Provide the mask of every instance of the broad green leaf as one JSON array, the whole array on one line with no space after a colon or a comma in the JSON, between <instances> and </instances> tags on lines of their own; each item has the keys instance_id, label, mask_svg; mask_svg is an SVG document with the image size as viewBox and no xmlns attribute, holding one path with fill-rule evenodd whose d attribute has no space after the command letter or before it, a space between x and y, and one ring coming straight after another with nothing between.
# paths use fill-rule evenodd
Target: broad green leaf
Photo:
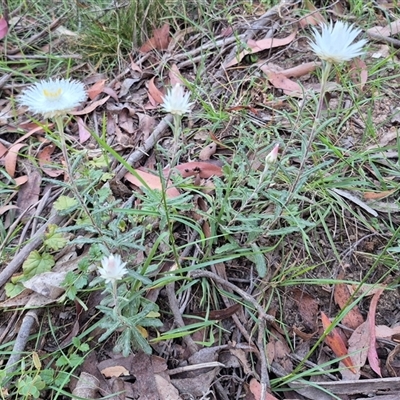
<instances>
[{"instance_id":1,"label":"broad green leaf","mask_svg":"<svg viewBox=\"0 0 400 400\"><path fill-rule=\"evenodd\" d=\"M66 196L60 196L54 203L54 208L58 211L63 211L71 208L76 206L78 203L76 199Z\"/></svg>"},{"instance_id":2,"label":"broad green leaf","mask_svg":"<svg viewBox=\"0 0 400 400\"><path fill-rule=\"evenodd\" d=\"M54 251L60 250L60 249L64 248L68 241L66 238L64 238L62 234L56 232L57 226L53 224L49 226L48 232L45 236L46 238L44 241L45 246Z\"/></svg>"},{"instance_id":3,"label":"broad green leaf","mask_svg":"<svg viewBox=\"0 0 400 400\"><path fill-rule=\"evenodd\" d=\"M6 296L10 298L11 298L15 297L21 293L25 290L25 287L21 284L20 283L14 284L10 282L8 284L7 282L5 286Z\"/></svg>"},{"instance_id":4,"label":"broad green leaf","mask_svg":"<svg viewBox=\"0 0 400 400\"><path fill-rule=\"evenodd\" d=\"M23 264L23 269L25 277L30 278L38 274L50 271L55 264L53 256L47 253L40 254L36 249L30 253L28 257Z\"/></svg>"}]
</instances>

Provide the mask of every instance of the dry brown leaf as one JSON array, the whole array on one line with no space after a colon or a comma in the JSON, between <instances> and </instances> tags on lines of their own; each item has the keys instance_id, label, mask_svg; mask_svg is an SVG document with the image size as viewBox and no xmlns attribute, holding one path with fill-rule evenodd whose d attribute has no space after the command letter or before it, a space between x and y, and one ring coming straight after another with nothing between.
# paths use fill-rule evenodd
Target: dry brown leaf
<instances>
[{"instance_id":1,"label":"dry brown leaf","mask_svg":"<svg viewBox=\"0 0 400 400\"><path fill-rule=\"evenodd\" d=\"M400 333L400 326L395 327L391 328L385 325L378 325L375 327L376 337L378 338L391 340L392 336L395 335L399 335Z\"/></svg>"},{"instance_id":2,"label":"dry brown leaf","mask_svg":"<svg viewBox=\"0 0 400 400\"><path fill-rule=\"evenodd\" d=\"M67 272L58 272L48 271L50 272L41 273L36 275L23 283L23 286L41 295L53 300L57 300L65 291L65 289L62 285L62 283L65 279Z\"/></svg>"},{"instance_id":3,"label":"dry brown leaf","mask_svg":"<svg viewBox=\"0 0 400 400\"><path fill-rule=\"evenodd\" d=\"M366 322L369 324L370 335L370 339L368 353L368 358L369 364L373 371L375 371L378 375L382 377L380 368L378 355L376 349L376 338L375 323L375 319L377 304L382 293L383 293L384 289L382 288L376 292L371 300L370 308Z\"/></svg>"},{"instance_id":4,"label":"dry brown leaf","mask_svg":"<svg viewBox=\"0 0 400 400\"><path fill-rule=\"evenodd\" d=\"M101 93L102 93L104 88L105 88L106 79L101 79L103 80L100 80L90 87L87 91L87 93L90 99L93 100Z\"/></svg>"},{"instance_id":5,"label":"dry brown leaf","mask_svg":"<svg viewBox=\"0 0 400 400\"><path fill-rule=\"evenodd\" d=\"M392 189L394 190L390 190L381 192L365 192L363 195L364 199L367 200L379 200L387 197L391 195L397 191L397 189Z\"/></svg>"},{"instance_id":6,"label":"dry brown leaf","mask_svg":"<svg viewBox=\"0 0 400 400\"><path fill-rule=\"evenodd\" d=\"M332 328L326 336L324 340L325 342L331 349L336 356L336 357L341 358L344 365L349 368L352 373L356 374L357 372L351 359L348 355L347 349L341 336L338 328ZM330 330L331 322L327 316L321 311L321 319L324 331Z\"/></svg>"},{"instance_id":7,"label":"dry brown leaf","mask_svg":"<svg viewBox=\"0 0 400 400\"><path fill-rule=\"evenodd\" d=\"M141 132L143 136L143 140L146 140L150 135L155 127L157 122L155 118L147 114L141 113L136 113L136 114L139 119L139 124L138 128L140 132Z\"/></svg>"},{"instance_id":8,"label":"dry brown leaf","mask_svg":"<svg viewBox=\"0 0 400 400\"><path fill-rule=\"evenodd\" d=\"M334 288L334 299L336 304L342 309L347 306L351 298L351 295L347 285L343 283L337 283ZM342 321L344 325L352 329L355 329L364 322L364 319L356 304L345 316ZM338 278L341 279L341 277Z\"/></svg>"},{"instance_id":9,"label":"dry brown leaf","mask_svg":"<svg viewBox=\"0 0 400 400\"><path fill-rule=\"evenodd\" d=\"M130 372L124 367L120 365L116 365L118 366L112 366L105 368L100 371L103 375L103 376L107 378L125 376L129 376L130 374Z\"/></svg>"},{"instance_id":10,"label":"dry brown leaf","mask_svg":"<svg viewBox=\"0 0 400 400\"><path fill-rule=\"evenodd\" d=\"M75 111L71 112L71 114L76 116L79 115L84 115L88 114L93 111L98 107L106 103L111 96L109 95L105 97L104 98L93 102L80 111Z\"/></svg>"},{"instance_id":11,"label":"dry brown leaf","mask_svg":"<svg viewBox=\"0 0 400 400\"><path fill-rule=\"evenodd\" d=\"M39 201L39 198L41 190L42 175L37 168L32 168L28 173L28 181L23 185L21 187L18 192L17 205L20 211L23 212L27 210L32 206Z\"/></svg>"},{"instance_id":12,"label":"dry brown leaf","mask_svg":"<svg viewBox=\"0 0 400 400\"><path fill-rule=\"evenodd\" d=\"M387 37L395 35L400 32L400 21L399 19L383 27L373 27L367 30L367 34L370 33L377 35L381 35L382 36Z\"/></svg>"},{"instance_id":13,"label":"dry brown leaf","mask_svg":"<svg viewBox=\"0 0 400 400\"><path fill-rule=\"evenodd\" d=\"M169 24L165 23L162 27L154 30L153 33L153 37L148 40L140 47L139 51L143 53L147 53L153 50L166 50L168 47L170 40L171 40L169 32Z\"/></svg>"},{"instance_id":14,"label":"dry brown leaf","mask_svg":"<svg viewBox=\"0 0 400 400\"><path fill-rule=\"evenodd\" d=\"M177 165L174 169L179 171L184 178L197 175L203 179L207 179L212 176L216 176L220 177L223 176L222 168L217 165L211 163L203 162L189 162ZM164 174L166 177L169 173L169 168L164 169Z\"/></svg>"},{"instance_id":15,"label":"dry brown leaf","mask_svg":"<svg viewBox=\"0 0 400 400\"><path fill-rule=\"evenodd\" d=\"M285 94L289 95L293 95L301 97L303 94L303 92L302 88L298 83L291 80L284 75L280 73L269 72L267 75L269 81L274 87L278 89L282 89Z\"/></svg>"},{"instance_id":16,"label":"dry brown leaf","mask_svg":"<svg viewBox=\"0 0 400 400\"><path fill-rule=\"evenodd\" d=\"M163 188L161 180L159 176L155 175L136 169L135 171L142 179L147 185L151 189L160 190L160 192ZM142 181L135 176L129 172L127 172L124 177L128 181L138 187L142 187L145 186ZM169 182L168 184L169 188L166 191L167 197L172 198L177 197L181 194L178 189L174 187L169 186L173 183Z\"/></svg>"},{"instance_id":17,"label":"dry brown leaf","mask_svg":"<svg viewBox=\"0 0 400 400\"><path fill-rule=\"evenodd\" d=\"M7 153L6 152L4 163L5 161L5 168L8 174L13 178L15 174L18 155L19 150L25 146L27 145L23 143L19 143L12 146L11 146Z\"/></svg>"},{"instance_id":18,"label":"dry brown leaf","mask_svg":"<svg viewBox=\"0 0 400 400\"><path fill-rule=\"evenodd\" d=\"M79 142L82 144L88 140L91 136L91 135L82 118L80 117L76 117L77 122L78 124Z\"/></svg>"},{"instance_id":19,"label":"dry brown leaf","mask_svg":"<svg viewBox=\"0 0 400 400\"><path fill-rule=\"evenodd\" d=\"M182 399L179 394L179 391L166 379L160 375L156 374L154 375L157 388L160 398L160 400L182 400Z\"/></svg>"},{"instance_id":20,"label":"dry brown leaf","mask_svg":"<svg viewBox=\"0 0 400 400\"><path fill-rule=\"evenodd\" d=\"M151 103L154 105L162 104L163 102L164 95L157 87L154 82L154 81L156 77L154 77L150 79L148 85L148 91L150 100L154 100L155 101Z\"/></svg>"},{"instance_id":21,"label":"dry brown leaf","mask_svg":"<svg viewBox=\"0 0 400 400\"><path fill-rule=\"evenodd\" d=\"M56 148L54 144L50 144L42 149L38 154L38 161L41 168L43 172L47 175L51 177L57 177L65 173L62 169L55 169L49 168L49 165L52 164L51 156Z\"/></svg>"},{"instance_id":22,"label":"dry brown leaf","mask_svg":"<svg viewBox=\"0 0 400 400\"><path fill-rule=\"evenodd\" d=\"M295 37L297 32L295 31L285 38L269 38L258 40L259 41L249 40L246 45L251 49L249 50L245 50L241 52L238 56L229 61L224 63L223 66L224 68L228 68L237 64L248 54L252 54L268 49L286 45L292 42Z\"/></svg>"},{"instance_id":23,"label":"dry brown leaf","mask_svg":"<svg viewBox=\"0 0 400 400\"><path fill-rule=\"evenodd\" d=\"M303 324L305 325L307 329L313 332L317 330L317 326L318 310L319 308L317 300L312 296L301 290L295 289L292 293L297 305L298 311L301 316L303 320Z\"/></svg>"},{"instance_id":24,"label":"dry brown leaf","mask_svg":"<svg viewBox=\"0 0 400 400\"><path fill-rule=\"evenodd\" d=\"M0 144L0 159L8 150L8 148L1 143Z\"/></svg>"},{"instance_id":25,"label":"dry brown leaf","mask_svg":"<svg viewBox=\"0 0 400 400\"><path fill-rule=\"evenodd\" d=\"M261 388L261 384L254 378L252 378L249 384L249 388L251 392L256 400L261 400L261 393L262 389ZM266 397L263 400L278 400L276 397L269 393L266 393Z\"/></svg>"},{"instance_id":26,"label":"dry brown leaf","mask_svg":"<svg viewBox=\"0 0 400 400\"><path fill-rule=\"evenodd\" d=\"M361 91L362 91L368 79L368 70L367 66L365 62L359 58L355 58L352 62L350 71L350 75L354 83L358 84Z\"/></svg>"},{"instance_id":27,"label":"dry brown leaf","mask_svg":"<svg viewBox=\"0 0 400 400\"><path fill-rule=\"evenodd\" d=\"M361 368L365 365L367 358L370 339L370 331L369 326L367 322L362 322L354 331L348 341L348 352L351 356L353 363L354 368L356 372L352 372L346 368L342 369L341 372L343 380L359 380L361 373Z\"/></svg>"},{"instance_id":28,"label":"dry brown leaf","mask_svg":"<svg viewBox=\"0 0 400 400\"><path fill-rule=\"evenodd\" d=\"M305 15L299 21L299 25L303 28L309 25L318 25L322 23L326 23L326 20L310 0L305 0L304 3L304 8L309 11L310 11L310 13Z\"/></svg>"},{"instance_id":29,"label":"dry brown leaf","mask_svg":"<svg viewBox=\"0 0 400 400\"><path fill-rule=\"evenodd\" d=\"M214 142L213 142L209 144L202 149L199 154L199 159L203 161L209 160L210 159L212 155L214 155L217 149L217 144Z\"/></svg>"}]
</instances>

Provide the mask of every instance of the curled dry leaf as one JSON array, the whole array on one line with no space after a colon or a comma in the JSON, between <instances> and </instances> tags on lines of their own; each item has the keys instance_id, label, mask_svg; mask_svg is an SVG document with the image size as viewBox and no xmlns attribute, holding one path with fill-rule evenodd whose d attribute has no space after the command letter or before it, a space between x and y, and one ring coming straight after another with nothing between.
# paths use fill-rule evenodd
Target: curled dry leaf
<instances>
[{"instance_id":1,"label":"curled dry leaf","mask_svg":"<svg viewBox=\"0 0 400 400\"><path fill-rule=\"evenodd\" d=\"M268 49L286 45L292 42L295 37L297 32L295 31L285 38L269 38L258 40L259 41L250 40L247 42L247 46L251 50L245 50L241 52L238 56L229 61L224 63L223 66L224 68L228 68L233 66L237 64L248 54L252 54Z\"/></svg>"},{"instance_id":2,"label":"curled dry leaf","mask_svg":"<svg viewBox=\"0 0 400 400\"><path fill-rule=\"evenodd\" d=\"M350 369L351 372L355 374L357 372L353 364L352 359L348 355L347 349L341 336L338 331L338 328L332 328L326 336L324 340L326 344L330 347L333 352L338 358L342 358L342 361L345 366ZM331 322L327 316L321 311L321 320L323 325L324 331L330 330Z\"/></svg>"},{"instance_id":3,"label":"curled dry leaf","mask_svg":"<svg viewBox=\"0 0 400 400\"><path fill-rule=\"evenodd\" d=\"M269 81L274 87L278 89L282 89L285 94L294 96L299 97L303 97L303 89L298 83L291 80L284 75L280 73L269 72L267 75Z\"/></svg>"},{"instance_id":4,"label":"curled dry leaf","mask_svg":"<svg viewBox=\"0 0 400 400\"><path fill-rule=\"evenodd\" d=\"M76 119L78 123L79 142L82 144L83 143L87 141L91 136L91 135L84 122L81 117L77 117Z\"/></svg>"},{"instance_id":5,"label":"curled dry leaf","mask_svg":"<svg viewBox=\"0 0 400 400\"><path fill-rule=\"evenodd\" d=\"M376 339L375 320L376 310L378 301L380 297L384 290L385 289L380 289L374 295L372 299L371 298L370 308L366 322L369 324L370 335L370 339L368 353L368 359L370 367L380 376L382 377L380 368L378 355L376 349Z\"/></svg>"},{"instance_id":6,"label":"curled dry leaf","mask_svg":"<svg viewBox=\"0 0 400 400\"><path fill-rule=\"evenodd\" d=\"M254 378L252 378L249 384L249 388L255 399L256 400L278 400L276 397L269 393L266 393L266 397L263 399L261 399L261 384Z\"/></svg>"},{"instance_id":7,"label":"curled dry leaf","mask_svg":"<svg viewBox=\"0 0 400 400\"><path fill-rule=\"evenodd\" d=\"M181 164L177 165L174 169L179 171L184 178L197 175L201 178L206 179L210 178L212 176L216 176L220 177L223 176L222 168L219 166L211 163L203 162L188 162ZM164 174L166 177L169 173L169 168L164 170Z\"/></svg>"},{"instance_id":8,"label":"curled dry leaf","mask_svg":"<svg viewBox=\"0 0 400 400\"><path fill-rule=\"evenodd\" d=\"M8 31L8 24L5 18L4 17L0 17L0 40L4 38L7 35Z\"/></svg>"},{"instance_id":9,"label":"curled dry leaf","mask_svg":"<svg viewBox=\"0 0 400 400\"><path fill-rule=\"evenodd\" d=\"M335 284L334 293L334 299L336 304L342 309L348 305L351 298L351 295L348 286L343 283ZM343 319L342 323L346 326L352 329L355 329L364 322L364 319L356 304L346 315ZM343 278L339 276L339 280Z\"/></svg>"},{"instance_id":10,"label":"curled dry leaf","mask_svg":"<svg viewBox=\"0 0 400 400\"><path fill-rule=\"evenodd\" d=\"M25 146L27 145L23 143L20 143L12 145L5 156L5 168L8 174L13 178L15 174L18 155L19 150Z\"/></svg>"},{"instance_id":11,"label":"curled dry leaf","mask_svg":"<svg viewBox=\"0 0 400 400\"><path fill-rule=\"evenodd\" d=\"M217 148L217 144L214 142L213 142L209 144L202 149L199 155L199 159L203 161L209 160L211 157L211 156L215 154Z\"/></svg>"},{"instance_id":12,"label":"curled dry leaf","mask_svg":"<svg viewBox=\"0 0 400 400\"><path fill-rule=\"evenodd\" d=\"M38 154L38 158L39 164L43 172L47 175L51 177L57 177L65 173L62 169L55 169L49 168L49 165L52 164L51 157L55 149L55 145L51 144L43 148Z\"/></svg>"},{"instance_id":13,"label":"curled dry leaf","mask_svg":"<svg viewBox=\"0 0 400 400\"><path fill-rule=\"evenodd\" d=\"M111 96L109 95L102 99L95 101L90 104L82 110L80 111L75 111L71 112L71 114L76 116L79 115L84 115L88 114L93 111L98 107L106 103Z\"/></svg>"},{"instance_id":14,"label":"curled dry leaf","mask_svg":"<svg viewBox=\"0 0 400 400\"><path fill-rule=\"evenodd\" d=\"M101 93L102 93L104 88L105 88L106 79L102 79L97 82L88 89L87 92L90 99L93 100Z\"/></svg>"},{"instance_id":15,"label":"curled dry leaf","mask_svg":"<svg viewBox=\"0 0 400 400\"><path fill-rule=\"evenodd\" d=\"M153 33L153 37L148 40L140 47L139 51L143 53L147 53L153 50L166 50L168 47L170 40L171 40L169 30L169 24L165 23L162 27L154 30Z\"/></svg>"},{"instance_id":16,"label":"curled dry leaf","mask_svg":"<svg viewBox=\"0 0 400 400\"><path fill-rule=\"evenodd\" d=\"M162 104L164 95L157 87L154 82L155 78L154 76L153 78L149 80L148 87L149 98L152 104L155 105Z\"/></svg>"},{"instance_id":17,"label":"curled dry leaf","mask_svg":"<svg viewBox=\"0 0 400 400\"><path fill-rule=\"evenodd\" d=\"M116 366L112 366L105 368L100 371L103 375L104 377L108 378L124 376L128 376L131 374L130 373L124 366L118 365Z\"/></svg>"},{"instance_id":18,"label":"curled dry leaf","mask_svg":"<svg viewBox=\"0 0 400 400\"><path fill-rule=\"evenodd\" d=\"M126 173L124 177L126 180L138 187L143 187L146 185L142 182L144 181L150 189L162 191L163 187L160 177L156 175L136 169L135 171L142 180L135 176L129 172ZM166 191L167 197L172 198L177 197L181 194L178 189L174 187L171 187L171 181L169 181L167 185L168 185L168 189Z\"/></svg>"}]
</instances>

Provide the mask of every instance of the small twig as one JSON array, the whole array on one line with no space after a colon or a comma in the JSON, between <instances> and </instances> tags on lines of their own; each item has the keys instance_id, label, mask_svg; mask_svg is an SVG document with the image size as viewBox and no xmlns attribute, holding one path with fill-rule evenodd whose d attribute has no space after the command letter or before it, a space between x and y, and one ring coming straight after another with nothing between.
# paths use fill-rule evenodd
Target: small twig
<instances>
[{"instance_id":1,"label":"small twig","mask_svg":"<svg viewBox=\"0 0 400 400\"><path fill-rule=\"evenodd\" d=\"M232 290L241 296L245 300L252 304L259 314L260 317L267 321L275 321L274 317L266 313L253 297L248 294L244 291L228 281L211 272L207 271L199 270L191 272L191 277L196 278L205 277L211 279L220 284Z\"/></svg>"},{"instance_id":2,"label":"small twig","mask_svg":"<svg viewBox=\"0 0 400 400\"><path fill-rule=\"evenodd\" d=\"M137 162L153 148L156 143L163 135L165 130L169 127L172 122L173 118L171 114L169 114L163 118L155 129L142 146L137 149L130 155L126 161L130 166ZM116 177L117 180L121 180L124 176L127 171L125 167L121 165L117 174Z\"/></svg>"},{"instance_id":3,"label":"small twig","mask_svg":"<svg viewBox=\"0 0 400 400\"><path fill-rule=\"evenodd\" d=\"M30 332L34 322L38 320L38 316L41 310L29 310L23 319L23 320L16 339L14 345L13 349L5 367L8 377L17 369L18 363L21 357L29 338Z\"/></svg>"},{"instance_id":4,"label":"small twig","mask_svg":"<svg viewBox=\"0 0 400 400\"><path fill-rule=\"evenodd\" d=\"M400 40L390 37L382 36L382 35L370 32L366 32L369 37L375 41L380 42L384 42L392 45L396 48L400 48Z\"/></svg>"},{"instance_id":5,"label":"small twig","mask_svg":"<svg viewBox=\"0 0 400 400\"><path fill-rule=\"evenodd\" d=\"M182 316L180 312L178 303L176 298L175 287L175 282L166 285L166 290L168 297L169 305L173 314L176 325L181 328L185 326ZM182 339L185 343L191 355L195 354L199 350L196 344L193 340L190 335L185 335Z\"/></svg>"},{"instance_id":6,"label":"small twig","mask_svg":"<svg viewBox=\"0 0 400 400\"><path fill-rule=\"evenodd\" d=\"M266 356L267 352L264 343L265 324L265 320L260 319L258 329L258 333L257 344L260 352L261 366L261 399L266 399L268 390L270 386L268 371L268 362Z\"/></svg>"}]
</instances>

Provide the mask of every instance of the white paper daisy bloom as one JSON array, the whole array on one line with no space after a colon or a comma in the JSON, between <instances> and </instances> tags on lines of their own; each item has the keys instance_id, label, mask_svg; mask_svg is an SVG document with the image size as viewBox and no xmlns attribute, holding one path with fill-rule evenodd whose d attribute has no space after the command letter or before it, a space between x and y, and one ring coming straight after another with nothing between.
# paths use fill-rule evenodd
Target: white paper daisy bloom
<instances>
[{"instance_id":1,"label":"white paper daisy bloom","mask_svg":"<svg viewBox=\"0 0 400 400\"><path fill-rule=\"evenodd\" d=\"M124 275L128 272L125 266L127 264L122 262L120 255L112 255L112 253L109 257L104 257L101 263L102 266L98 268L100 275L105 281L107 284L108 282L113 283L122 279Z\"/></svg>"},{"instance_id":2,"label":"white paper daisy bloom","mask_svg":"<svg viewBox=\"0 0 400 400\"><path fill-rule=\"evenodd\" d=\"M190 98L190 92L185 92L184 88L178 83L172 88L168 90L167 95L163 97L163 102L162 106L164 111L172 114L181 116L191 111L190 107L194 104L189 102Z\"/></svg>"},{"instance_id":3,"label":"white paper daisy bloom","mask_svg":"<svg viewBox=\"0 0 400 400\"><path fill-rule=\"evenodd\" d=\"M20 105L28 107L28 110L34 114L40 114L46 118L50 118L62 115L65 115L76 107L88 97L83 84L77 80L63 79L50 79L48 80L42 80L29 87L19 96L18 101Z\"/></svg>"},{"instance_id":4,"label":"white paper daisy bloom","mask_svg":"<svg viewBox=\"0 0 400 400\"><path fill-rule=\"evenodd\" d=\"M313 37L314 41L309 44L319 58L330 63L342 63L360 55L364 54L363 46L367 43L367 39L362 39L357 42L353 43L355 39L361 32L361 30L344 22L338 21L333 26L332 21L329 25L325 24L321 25L322 32L321 33L315 28L313 28L314 33Z\"/></svg>"}]
</instances>

